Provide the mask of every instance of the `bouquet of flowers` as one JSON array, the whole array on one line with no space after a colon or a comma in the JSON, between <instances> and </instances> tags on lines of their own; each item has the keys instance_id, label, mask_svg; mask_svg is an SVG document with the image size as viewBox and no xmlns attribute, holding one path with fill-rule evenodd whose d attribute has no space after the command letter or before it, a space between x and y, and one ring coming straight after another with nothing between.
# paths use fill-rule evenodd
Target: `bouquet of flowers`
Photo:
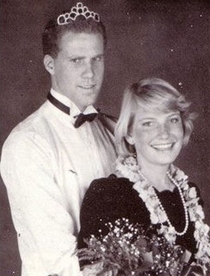
<instances>
[{"instance_id":1,"label":"bouquet of flowers","mask_svg":"<svg viewBox=\"0 0 210 276\"><path fill-rule=\"evenodd\" d=\"M146 232L137 224L131 224L128 219L117 219L114 224L110 223L107 223L108 232L105 236L99 233L98 237L93 235L88 239L84 241L87 243L87 248L80 249L78 252L78 256L81 263L85 263L94 264L100 261L103 265L102 273L108 271L118 271L117 275L124 276L130 275L141 276L151 276L155 275L164 276L185 276L189 275L189 267L186 265L188 260L184 249L180 246L170 244L163 235L156 235L151 226ZM190 274L193 275L203 275L201 274Z\"/></svg>"}]
</instances>

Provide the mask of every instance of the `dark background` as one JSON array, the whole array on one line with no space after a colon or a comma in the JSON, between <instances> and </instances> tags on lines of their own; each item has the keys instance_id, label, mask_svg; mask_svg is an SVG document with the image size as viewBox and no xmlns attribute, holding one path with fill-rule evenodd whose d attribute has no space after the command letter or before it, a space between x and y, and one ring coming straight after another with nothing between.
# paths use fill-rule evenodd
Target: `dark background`
<instances>
[{"instance_id":1,"label":"dark background","mask_svg":"<svg viewBox=\"0 0 210 276\"><path fill-rule=\"evenodd\" d=\"M205 203L206 220L210 225L210 202L209 198L210 182L210 72L210 0L182 1L118 0L91 0L93 1L82 1L92 10L99 13L107 28L109 42L106 51L106 70L104 82L98 105L103 111L118 116L119 112L123 89L131 82L147 77L159 77L168 81L192 100L194 109L199 114L190 143L176 162L178 166L182 168L199 187ZM50 17L65 10L69 11L71 6L77 1L41 0L1 0L0 18L1 58L0 74L1 78L1 97L0 106L1 124L0 147L14 126L34 111L43 103L50 88L50 79L43 66L42 58L41 35L43 28ZM20 259L18 253L15 233L11 219L5 188L1 181L0 190L1 209L0 272L1 276L20 275Z\"/></svg>"}]
</instances>

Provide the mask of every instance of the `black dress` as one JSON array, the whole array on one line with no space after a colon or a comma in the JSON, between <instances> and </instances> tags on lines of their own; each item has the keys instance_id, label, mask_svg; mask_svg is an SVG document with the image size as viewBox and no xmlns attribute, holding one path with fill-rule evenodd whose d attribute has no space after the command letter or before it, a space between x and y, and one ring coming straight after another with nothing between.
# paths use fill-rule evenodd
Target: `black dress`
<instances>
[{"instance_id":1,"label":"black dress","mask_svg":"<svg viewBox=\"0 0 210 276\"><path fill-rule=\"evenodd\" d=\"M139 196L137 191L133 187L134 183L130 182L127 178L118 178L114 175L110 175L108 178L104 178L93 181L84 198L81 210L80 220L81 224L81 230L78 239L78 247L81 248L86 246L83 239L89 238L91 234L98 236L100 228L102 235L107 234L108 230L104 223L109 222L113 223L120 218L128 218L130 223L138 223L142 225L145 230L147 230L150 224L150 214L141 198ZM175 186L173 192L169 191L156 192L172 224L178 232L182 232L185 226L185 216L183 206L178 189ZM192 222L189 222L189 226L187 232L182 236L178 236L175 243L183 246L192 253L192 258L196 251L196 242L193 235L194 233L194 226ZM199 194L197 187L193 184L189 183L190 186L194 186Z\"/></svg>"}]
</instances>

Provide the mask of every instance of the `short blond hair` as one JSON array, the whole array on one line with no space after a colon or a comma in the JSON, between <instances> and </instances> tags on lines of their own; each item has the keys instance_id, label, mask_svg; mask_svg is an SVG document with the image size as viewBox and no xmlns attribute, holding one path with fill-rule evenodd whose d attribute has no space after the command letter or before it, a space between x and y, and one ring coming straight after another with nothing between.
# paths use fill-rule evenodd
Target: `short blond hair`
<instances>
[{"instance_id":1,"label":"short blond hair","mask_svg":"<svg viewBox=\"0 0 210 276\"><path fill-rule=\"evenodd\" d=\"M184 139L183 144L187 145L191 134L193 129L193 121L197 115L193 112L190 112L189 110L191 103L185 99L185 96L183 95L170 84L162 79L156 78L147 78L149 79L144 79L136 83L133 83L126 88L124 94L120 115L115 129L115 135L116 143L119 155L125 156L132 155L133 151L132 147L128 144L125 138L129 133L129 131L133 125L134 120L137 109L142 108L159 109L166 112L172 110L179 111L182 119L184 134Z\"/></svg>"}]
</instances>

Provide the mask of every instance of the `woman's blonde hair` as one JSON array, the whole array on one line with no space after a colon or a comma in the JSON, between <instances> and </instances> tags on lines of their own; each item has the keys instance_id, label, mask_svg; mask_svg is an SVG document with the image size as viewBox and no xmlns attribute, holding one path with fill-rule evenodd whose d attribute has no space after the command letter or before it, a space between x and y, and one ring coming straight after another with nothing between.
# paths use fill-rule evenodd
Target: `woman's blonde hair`
<instances>
[{"instance_id":1,"label":"woman's blonde hair","mask_svg":"<svg viewBox=\"0 0 210 276\"><path fill-rule=\"evenodd\" d=\"M134 121L137 109L141 108L152 109L157 109L161 110L165 112L173 110L181 112L180 113L183 125L184 135L184 140L183 144L187 145L188 142L193 129L193 121L196 117L195 113L189 112L189 108L191 103L186 100L184 96L171 85L167 82L161 79L157 78L148 78L132 84L125 89L120 115L115 129L115 135L116 143L119 155L125 156L132 155L135 150L126 140L127 135L128 136Z\"/></svg>"}]
</instances>

